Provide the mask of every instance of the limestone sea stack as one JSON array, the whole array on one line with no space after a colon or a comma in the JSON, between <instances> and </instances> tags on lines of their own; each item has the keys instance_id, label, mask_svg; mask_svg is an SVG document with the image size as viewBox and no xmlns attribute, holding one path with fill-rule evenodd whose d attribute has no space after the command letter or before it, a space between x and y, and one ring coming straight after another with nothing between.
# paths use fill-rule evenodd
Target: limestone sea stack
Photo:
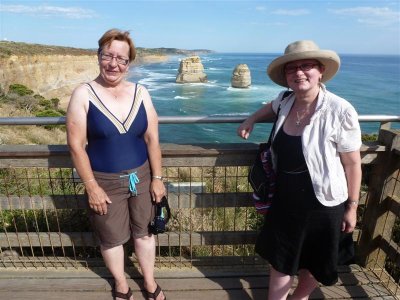
<instances>
[{"instance_id":1,"label":"limestone sea stack","mask_svg":"<svg viewBox=\"0 0 400 300\"><path fill-rule=\"evenodd\" d=\"M235 68L232 75L231 82L231 86L235 88L246 88L250 87L251 83L251 76L250 71L247 65L245 64L238 64Z\"/></svg>"},{"instance_id":2,"label":"limestone sea stack","mask_svg":"<svg viewBox=\"0 0 400 300\"><path fill-rule=\"evenodd\" d=\"M207 76L204 72L204 68L201 62L201 60L199 56L192 56L181 60L178 72L176 79L176 83L194 83L207 82Z\"/></svg>"}]
</instances>

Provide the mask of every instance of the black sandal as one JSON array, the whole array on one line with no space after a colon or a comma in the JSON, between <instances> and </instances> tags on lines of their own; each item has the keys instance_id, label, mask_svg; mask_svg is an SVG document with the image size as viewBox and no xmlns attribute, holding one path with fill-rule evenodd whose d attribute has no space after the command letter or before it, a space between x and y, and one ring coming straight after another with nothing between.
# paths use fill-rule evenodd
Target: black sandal
<instances>
[{"instance_id":1,"label":"black sandal","mask_svg":"<svg viewBox=\"0 0 400 300\"><path fill-rule=\"evenodd\" d=\"M132 296L132 292L130 288L128 288L128 292L126 293L117 292L114 286L113 292L113 296L115 300L117 297L123 299L129 300Z\"/></svg>"},{"instance_id":2,"label":"black sandal","mask_svg":"<svg viewBox=\"0 0 400 300\"><path fill-rule=\"evenodd\" d=\"M147 300L153 299L156 300L158 296L161 292L162 291L161 287L157 284L156 290L152 293L146 290L147 296ZM167 299L165 295L164 293L164 300L168 300Z\"/></svg>"}]
</instances>

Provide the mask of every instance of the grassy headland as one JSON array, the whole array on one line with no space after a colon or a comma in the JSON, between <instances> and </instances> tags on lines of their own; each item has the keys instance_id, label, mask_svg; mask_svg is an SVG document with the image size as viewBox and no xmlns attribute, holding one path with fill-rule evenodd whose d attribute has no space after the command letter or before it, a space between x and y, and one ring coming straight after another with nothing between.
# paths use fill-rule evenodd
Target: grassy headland
<instances>
[{"instance_id":1,"label":"grassy headland","mask_svg":"<svg viewBox=\"0 0 400 300\"><path fill-rule=\"evenodd\" d=\"M13 55L19 56L30 55L95 55L98 49L86 49L39 44L33 44L20 42L4 41L0 41L0 58L7 58ZM214 51L203 49L199 49L189 50L173 48L150 48L136 47L138 57L144 57L150 55L158 55L162 56L177 55L193 55L203 53L210 53Z\"/></svg>"},{"instance_id":2,"label":"grassy headland","mask_svg":"<svg viewBox=\"0 0 400 300\"><path fill-rule=\"evenodd\" d=\"M0 58L7 58L13 55L19 56L30 55L95 55L96 51L92 49L81 49L77 48L56 46L48 45L37 44L33 44L18 42L4 41L0 41Z\"/></svg>"}]
</instances>

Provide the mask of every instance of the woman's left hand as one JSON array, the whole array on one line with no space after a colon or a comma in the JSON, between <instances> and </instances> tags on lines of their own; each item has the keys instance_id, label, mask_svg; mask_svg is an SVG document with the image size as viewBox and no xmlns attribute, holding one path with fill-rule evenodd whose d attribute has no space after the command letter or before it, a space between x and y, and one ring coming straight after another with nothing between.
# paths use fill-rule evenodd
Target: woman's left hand
<instances>
[{"instance_id":1,"label":"woman's left hand","mask_svg":"<svg viewBox=\"0 0 400 300\"><path fill-rule=\"evenodd\" d=\"M357 211L356 207L348 206L345 210L342 222L342 226L341 230L344 232L349 233L354 231L356 225L357 219Z\"/></svg>"},{"instance_id":2,"label":"woman's left hand","mask_svg":"<svg viewBox=\"0 0 400 300\"><path fill-rule=\"evenodd\" d=\"M158 204L166 193L166 190L163 181L159 179L153 179L150 186L150 191L152 198L152 200L156 202Z\"/></svg>"}]
</instances>

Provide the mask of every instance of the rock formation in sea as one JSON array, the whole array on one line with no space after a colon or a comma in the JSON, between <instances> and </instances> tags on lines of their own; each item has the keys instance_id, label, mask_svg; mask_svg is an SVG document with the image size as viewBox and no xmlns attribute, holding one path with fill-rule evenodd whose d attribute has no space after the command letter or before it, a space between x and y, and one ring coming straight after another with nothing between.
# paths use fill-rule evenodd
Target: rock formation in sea
<instances>
[{"instance_id":1,"label":"rock formation in sea","mask_svg":"<svg viewBox=\"0 0 400 300\"><path fill-rule=\"evenodd\" d=\"M231 86L235 88L246 88L250 87L251 83L251 75L250 70L246 64L238 64L235 68L232 75L231 82Z\"/></svg>"},{"instance_id":2,"label":"rock formation in sea","mask_svg":"<svg viewBox=\"0 0 400 300\"><path fill-rule=\"evenodd\" d=\"M181 60L178 72L176 79L176 83L194 83L207 82L207 76L204 72L204 68L202 64L201 60L199 56L193 56Z\"/></svg>"}]
</instances>

